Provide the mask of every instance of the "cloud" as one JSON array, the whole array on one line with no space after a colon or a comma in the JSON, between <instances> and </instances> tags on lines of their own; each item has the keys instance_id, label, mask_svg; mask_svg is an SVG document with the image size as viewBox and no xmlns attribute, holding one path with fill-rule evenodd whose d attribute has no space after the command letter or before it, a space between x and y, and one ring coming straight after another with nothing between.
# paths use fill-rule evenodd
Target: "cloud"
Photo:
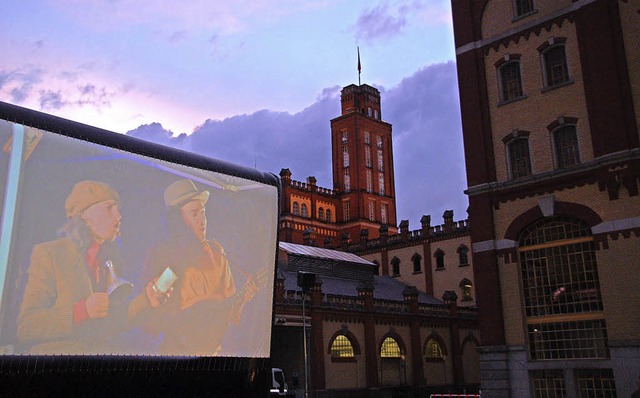
<instances>
[{"instance_id":1,"label":"cloud","mask_svg":"<svg viewBox=\"0 0 640 398\"><path fill-rule=\"evenodd\" d=\"M391 89L381 88L383 119L393 125L394 163L398 220L409 219L411 229L417 229L422 215L431 214L434 225L438 223L445 210L454 210L456 220L466 218L467 199L463 192L466 182L455 63L449 63L426 66ZM319 186L333 188L331 159L330 120L340 115L340 87L334 86L323 90L314 104L295 114L265 110L218 120L207 120L190 135L175 137L158 123L142 126L126 134L237 164L279 174L281 168L290 168L294 180L305 181L308 176L316 176Z\"/></svg>"},{"instance_id":2,"label":"cloud","mask_svg":"<svg viewBox=\"0 0 640 398\"><path fill-rule=\"evenodd\" d=\"M409 18L427 6L420 1L414 1L409 3L401 2L395 5L384 2L374 7L366 9L359 16L354 26L354 30L357 38L370 42L379 39L389 39L399 35L409 22Z\"/></svg>"},{"instance_id":3,"label":"cloud","mask_svg":"<svg viewBox=\"0 0 640 398\"><path fill-rule=\"evenodd\" d=\"M43 81L44 70L31 66L26 66L22 68L8 71L9 70L0 70L0 93L7 93L13 102L21 102L31 95L34 86Z\"/></svg>"}]
</instances>

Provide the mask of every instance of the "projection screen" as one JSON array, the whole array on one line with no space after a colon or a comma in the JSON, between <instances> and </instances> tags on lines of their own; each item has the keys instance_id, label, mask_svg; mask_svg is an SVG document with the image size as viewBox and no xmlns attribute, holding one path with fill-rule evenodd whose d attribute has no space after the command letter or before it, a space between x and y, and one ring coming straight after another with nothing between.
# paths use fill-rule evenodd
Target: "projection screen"
<instances>
[{"instance_id":1,"label":"projection screen","mask_svg":"<svg viewBox=\"0 0 640 398\"><path fill-rule=\"evenodd\" d=\"M267 358L270 354L274 269L276 256L279 188L273 176L198 157L101 130L90 134L94 138L105 134L118 145L104 145L58 131L54 132L0 119L0 202L2 206L0 234L0 355L118 355L238 357Z\"/></svg>"}]
</instances>

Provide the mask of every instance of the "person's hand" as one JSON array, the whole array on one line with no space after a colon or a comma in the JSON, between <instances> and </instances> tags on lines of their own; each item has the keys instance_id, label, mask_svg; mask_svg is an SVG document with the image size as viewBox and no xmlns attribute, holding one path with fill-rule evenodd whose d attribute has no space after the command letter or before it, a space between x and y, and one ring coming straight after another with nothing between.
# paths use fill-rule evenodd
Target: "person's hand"
<instances>
[{"instance_id":1,"label":"person's hand","mask_svg":"<svg viewBox=\"0 0 640 398\"><path fill-rule=\"evenodd\" d=\"M157 281L158 277L156 277L146 285L145 289L145 293L150 304L152 308L156 308L167 301L173 292L173 287L170 287L166 293L161 293L154 289L154 286Z\"/></svg>"},{"instance_id":2,"label":"person's hand","mask_svg":"<svg viewBox=\"0 0 640 398\"><path fill-rule=\"evenodd\" d=\"M258 292L259 288L255 282L253 281L253 277L249 277L249 278L245 283L243 287L244 289L244 295L243 299L244 303L248 302L253 299L253 298L257 292Z\"/></svg>"},{"instance_id":3,"label":"person's hand","mask_svg":"<svg viewBox=\"0 0 640 398\"><path fill-rule=\"evenodd\" d=\"M85 304L87 311L87 313L90 319L97 319L106 317L108 315L110 302L108 293L104 292L97 292L93 293L85 299Z\"/></svg>"}]
</instances>

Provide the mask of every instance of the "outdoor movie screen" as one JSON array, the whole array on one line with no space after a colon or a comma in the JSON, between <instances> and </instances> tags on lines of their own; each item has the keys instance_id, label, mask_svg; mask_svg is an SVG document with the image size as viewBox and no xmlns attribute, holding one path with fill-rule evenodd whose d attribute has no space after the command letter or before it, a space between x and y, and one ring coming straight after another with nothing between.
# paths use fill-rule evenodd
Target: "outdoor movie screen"
<instances>
[{"instance_id":1,"label":"outdoor movie screen","mask_svg":"<svg viewBox=\"0 0 640 398\"><path fill-rule=\"evenodd\" d=\"M0 119L0 201L2 205L0 232L0 355L97 355L208 356L265 358L270 355L274 270L276 254L278 203L278 185L248 178L169 162Z\"/></svg>"}]
</instances>

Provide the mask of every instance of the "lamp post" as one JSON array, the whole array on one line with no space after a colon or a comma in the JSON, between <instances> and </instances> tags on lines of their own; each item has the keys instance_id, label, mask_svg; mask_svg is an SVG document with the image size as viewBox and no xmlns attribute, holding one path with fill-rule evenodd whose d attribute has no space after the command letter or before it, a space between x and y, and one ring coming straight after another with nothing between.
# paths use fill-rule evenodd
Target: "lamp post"
<instances>
[{"instance_id":1,"label":"lamp post","mask_svg":"<svg viewBox=\"0 0 640 398\"><path fill-rule=\"evenodd\" d=\"M306 295L315 284L315 274L313 273L298 271L297 278L297 284L302 290L302 314L303 336L304 363L305 379L305 383L304 394L305 398L309 398L309 363L307 347L306 318L305 305L306 307Z\"/></svg>"}]
</instances>

